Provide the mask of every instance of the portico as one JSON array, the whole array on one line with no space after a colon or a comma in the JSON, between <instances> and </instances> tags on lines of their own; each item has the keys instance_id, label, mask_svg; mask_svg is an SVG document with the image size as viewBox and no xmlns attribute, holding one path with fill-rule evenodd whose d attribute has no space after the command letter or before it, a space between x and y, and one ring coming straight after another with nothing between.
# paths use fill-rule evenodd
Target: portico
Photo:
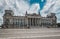
<instances>
[{"instance_id":1,"label":"portico","mask_svg":"<svg viewBox=\"0 0 60 39\"><path fill-rule=\"evenodd\" d=\"M28 18L28 26L40 26L40 18Z\"/></svg>"}]
</instances>

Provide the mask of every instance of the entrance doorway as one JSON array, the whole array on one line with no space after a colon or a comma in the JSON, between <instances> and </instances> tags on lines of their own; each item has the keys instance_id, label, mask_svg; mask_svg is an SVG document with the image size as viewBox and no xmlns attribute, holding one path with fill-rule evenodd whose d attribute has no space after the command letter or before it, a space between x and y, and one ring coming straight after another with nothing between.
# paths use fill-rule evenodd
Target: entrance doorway
<instances>
[{"instance_id":1,"label":"entrance doorway","mask_svg":"<svg viewBox=\"0 0 60 39\"><path fill-rule=\"evenodd\" d=\"M39 23L37 22L40 21L36 19L38 18L28 18L28 25L31 26L38 26Z\"/></svg>"}]
</instances>

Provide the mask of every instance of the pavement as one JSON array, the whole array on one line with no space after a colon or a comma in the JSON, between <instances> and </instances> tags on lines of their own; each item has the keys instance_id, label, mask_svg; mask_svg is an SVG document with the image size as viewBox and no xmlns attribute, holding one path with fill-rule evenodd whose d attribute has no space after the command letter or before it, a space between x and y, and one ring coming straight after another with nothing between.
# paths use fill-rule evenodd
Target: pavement
<instances>
[{"instance_id":1,"label":"pavement","mask_svg":"<svg viewBox=\"0 0 60 39\"><path fill-rule=\"evenodd\" d=\"M0 39L60 39L60 28L39 28L37 29L0 29Z\"/></svg>"}]
</instances>

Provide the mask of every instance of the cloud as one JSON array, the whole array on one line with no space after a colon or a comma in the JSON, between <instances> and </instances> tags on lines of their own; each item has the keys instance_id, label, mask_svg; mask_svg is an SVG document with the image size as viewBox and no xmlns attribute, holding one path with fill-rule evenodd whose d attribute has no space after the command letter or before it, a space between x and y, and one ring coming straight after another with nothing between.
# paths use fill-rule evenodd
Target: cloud
<instances>
[{"instance_id":1,"label":"cloud","mask_svg":"<svg viewBox=\"0 0 60 39\"><path fill-rule=\"evenodd\" d=\"M18 10L19 13L23 15L25 15L25 13L29 8L30 7L28 2L27 2L23 0L18 1L20 2L16 1L16 6Z\"/></svg>"},{"instance_id":2,"label":"cloud","mask_svg":"<svg viewBox=\"0 0 60 39\"><path fill-rule=\"evenodd\" d=\"M53 6L51 5L54 5L55 2L52 0L47 0L46 4L45 5L41 11L42 15L45 14L44 16L46 16L47 13L51 13L50 12Z\"/></svg>"},{"instance_id":3,"label":"cloud","mask_svg":"<svg viewBox=\"0 0 60 39\"><path fill-rule=\"evenodd\" d=\"M41 0L42 3L44 0Z\"/></svg>"},{"instance_id":4,"label":"cloud","mask_svg":"<svg viewBox=\"0 0 60 39\"><path fill-rule=\"evenodd\" d=\"M5 0L6 5L5 8L6 9L10 9L14 11L15 15L23 15L24 11L25 13L26 11L29 7L28 3L23 0L12 0L14 1L10 0Z\"/></svg>"},{"instance_id":5,"label":"cloud","mask_svg":"<svg viewBox=\"0 0 60 39\"><path fill-rule=\"evenodd\" d=\"M46 16L47 14L52 12L55 13L56 13L57 18L57 22L60 22L59 19L60 19L59 15L60 17L59 12L60 14L60 0L47 0L46 4L41 11L42 15L42 16Z\"/></svg>"},{"instance_id":6,"label":"cloud","mask_svg":"<svg viewBox=\"0 0 60 39\"><path fill-rule=\"evenodd\" d=\"M31 13L29 14L33 13L37 13L40 8L39 4L37 3L30 5L29 5L28 1L23 0L19 0L13 1L15 0L11 1L13 0L5 0L6 4L5 9L12 9L14 11L15 15L25 15L25 12L28 11L28 13Z\"/></svg>"},{"instance_id":7,"label":"cloud","mask_svg":"<svg viewBox=\"0 0 60 39\"><path fill-rule=\"evenodd\" d=\"M32 12L32 13L35 12L35 13L38 12L38 11L40 8L39 4L36 3L36 4L32 4L31 6L29 5L28 1L25 1L25 0L4 0L4 1L1 0L0 4L1 3L1 7L0 7L2 11L6 10L6 9L10 9L14 11L15 15L25 15L25 13L27 11L31 13ZM1 8L2 7L2 8ZM3 8L4 7L4 8Z\"/></svg>"},{"instance_id":8,"label":"cloud","mask_svg":"<svg viewBox=\"0 0 60 39\"><path fill-rule=\"evenodd\" d=\"M33 4L32 4L28 11L28 13L38 13L38 12L40 8L39 4L37 3Z\"/></svg>"},{"instance_id":9,"label":"cloud","mask_svg":"<svg viewBox=\"0 0 60 39\"><path fill-rule=\"evenodd\" d=\"M3 22L3 15L4 14L0 13L0 26Z\"/></svg>"}]
</instances>

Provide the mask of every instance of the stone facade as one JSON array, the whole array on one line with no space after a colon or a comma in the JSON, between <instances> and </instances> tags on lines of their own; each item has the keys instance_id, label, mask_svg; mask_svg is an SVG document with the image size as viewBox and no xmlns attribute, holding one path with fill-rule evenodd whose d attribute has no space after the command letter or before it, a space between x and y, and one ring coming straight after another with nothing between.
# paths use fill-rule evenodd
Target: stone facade
<instances>
[{"instance_id":1,"label":"stone facade","mask_svg":"<svg viewBox=\"0 0 60 39\"><path fill-rule=\"evenodd\" d=\"M4 24L3 28L25 28L38 27L45 27L52 26L50 27L56 26L57 19L54 13L52 13L49 15L46 16L48 17L42 17L39 12L39 14L33 13L34 14L29 14L26 12L25 16L14 16L14 12L11 10L5 10L5 13L3 17L3 26Z\"/></svg>"}]
</instances>

